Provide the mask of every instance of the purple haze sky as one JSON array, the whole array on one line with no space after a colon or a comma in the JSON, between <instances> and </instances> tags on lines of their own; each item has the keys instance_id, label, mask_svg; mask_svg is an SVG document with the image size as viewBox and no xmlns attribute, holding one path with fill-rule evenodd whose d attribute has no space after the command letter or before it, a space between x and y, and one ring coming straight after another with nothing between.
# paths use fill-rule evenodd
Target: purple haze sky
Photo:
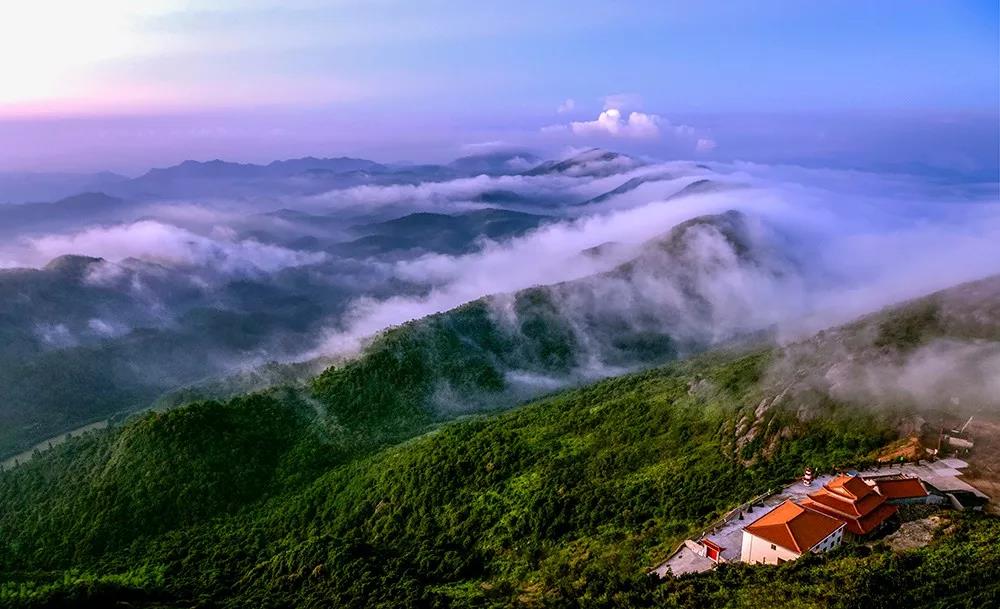
<instances>
[{"instance_id":1,"label":"purple haze sky","mask_svg":"<svg viewBox=\"0 0 1000 609\"><path fill-rule=\"evenodd\" d=\"M224 0L206 3L171 0L76 2L72 0L34 0L0 8L0 123L0 170L138 171L190 158L259 161L296 156L367 156L381 161L440 160L495 147L524 146L554 155L567 148L595 145L671 158L730 159L934 172L993 177L1000 162L1000 40L997 1L912 2L603 2L593 1L484 3L386 0Z\"/></svg>"}]
</instances>

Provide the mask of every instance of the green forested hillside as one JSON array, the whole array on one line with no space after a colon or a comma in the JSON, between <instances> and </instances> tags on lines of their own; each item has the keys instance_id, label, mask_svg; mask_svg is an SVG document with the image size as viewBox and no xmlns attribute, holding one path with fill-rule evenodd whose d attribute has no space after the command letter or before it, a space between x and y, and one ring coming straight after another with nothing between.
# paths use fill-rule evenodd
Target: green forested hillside
<instances>
[{"instance_id":1,"label":"green forested hillside","mask_svg":"<svg viewBox=\"0 0 1000 609\"><path fill-rule=\"evenodd\" d=\"M709 360L601 383L492 418L455 423L400 446L350 460L306 483L300 474L327 458L309 454L309 437L320 429L302 427L308 415L285 398L259 396L223 404L205 403L141 418L117 432L55 449L61 458L40 460L3 477L4 572L81 567L96 574L123 574L144 566L143 574L162 573L162 583L143 582L158 594L187 600L207 596L221 603L280 605L290 595L320 604L325 597L361 607L478 598L500 602L529 592L523 589L532 579L553 577L586 554L598 561L629 546L629 580L703 518L796 472L804 459L824 466L854 458L885 442L884 429L869 421L809 430L809 442L792 442L765 464L747 470L733 459L732 439L718 433L744 404L755 402L756 380L769 355L758 353L734 359ZM31 505L31 516L17 507ZM706 388L691 393L698 381Z\"/></svg>"},{"instance_id":2,"label":"green forested hillside","mask_svg":"<svg viewBox=\"0 0 1000 609\"><path fill-rule=\"evenodd\" d=\"M718 335L727 340L732 333L715 328L706 286L732 268L721 263L698 264L696 252L705 238L719 238L723 252L731 251L736 265L757 266L764 255L746 231L747 218L735 211L682 223L645 247L636 259L610 273L492 296L388 330L374 340L361 357L321 376L317 387L340 422L351 425L392 412L404 427L413 416L435 417L507 406L557 386L567 386L609 375L600 368L622 371L648 367L707 347ZM0 455L8 456L63 431L107 417L141 410L160 398L166 403L193 392L176 388L200 381L203 393L216 397L225 386L253 386L252 379L212 383L232 359L258 357L270 347L277 353L297 352L318 338L321 308L307 298L301 284L314 279L289 277L287 290L247 280L231 282L207 304L198 293L160 286L160 291L186 311L172 326L150 319L146 304L128 301L109 287L93 284L89 275L104 267L100 259L66 256L43 270L0 271L0 340L0 384ZM114 318L132 306L134 328L119 336L97 336L88 328L103 317ZM39 337L38 312L61 321L46 330L67 344L58 347ZM335 285L325 288L328 306L344 307L346 295ZM648 290L651 283L677 292L667 301ZM293 376L310 368L287 366L276 376ZM511 371L521 373L522 380L509 378ZM355 282L348 273L337 281ZM598 371L582 370L594 362ZM374 383L370 371L382 375Z\"/></svg>"},{"instance_id":3,"label":"green forested hillside","mask_svg":"<svg viewBox=\"0 0 1000 609\"><path fill-rule=\"evenodd\" d=\"M286 277L283 287L247 280L231 281L207 293L185 272L136 261L112 267L100 259L77 256L59 256L43 269L0 269L0 460L76 427L144 409L166 391L207 378L232 373L233 362L251 360L267 350L275 355L296 350L317 334L324 308L317 305L317 294L294 277ZM346 302L346 294L331 285L320 300L332 308L337 300ZM141 286L141 299L128 286Z\"/></svg>"},{"instance_id":4,"label":"green forested hillside","mask_svg":"<svg viewBox=\"0 0 1000 609\"><path fill-rule=\"evenodd\" d=\"M806 464L822 469L861 463L895 436L900 411L843 400L814 382L791 386L781 371L789 360L822 369L844 357L889 359L937 339L969 332L966 317L986 328L997 280L985 289L965 289L928 299L933 316L909 306L891 310L803 343L814 346L834 341L845 350L831 357L818 347L802 354L799 347L717 352L548 397L504 413L446 422L413 405L425 394L426 353L444 357L441 369L477 385L475 358L444 341L432 349L420 341L382 348L380 355L329 371L316 380L314 393L278 390L224 402L205 402L136 418L124 426L69 442L0 477L0 598L6 606L107 606L112 599L137 606L310 607L814 606L867 607L913 605L982 607L998 598L994 575L1000 568L1000 527L994 519L970 518L927 548L898 555L884 548L845 550L838 555L771 567L731 566L711 573L655 584L644 574L682 539L725 510L799 473Z\"/></svg>"},{"instance_id":5,"label":"green forested hillside","mask_svg":"<svg viewBox=\"0 0 1000 609\"><path fill-rule=\"evenodd\" d=\"M389 330L376 337L359 358L324 372L315 381L316 391L340 423L352 426L398 418L404 427L415 417L451 416L457 413L495 409L544 392L546 387L568 386L608 375L599 369L626 370L648 367L703 350L714 341L734 339L735 331L715 328L708 285L734 265L761 267L763 273L777 272L751 236L747 217L734 211L696 218L675 227L663 236L646 244L635 259L609 272L555 285L528 288L512 294L491 296ZM702 239L718 239L721 260L710 257L704 261L695 253ZM653 283L673 292L667 302L650 293ZM541 379L542 383L525 382L517 377Z\"/></svg>"}]
</instances>

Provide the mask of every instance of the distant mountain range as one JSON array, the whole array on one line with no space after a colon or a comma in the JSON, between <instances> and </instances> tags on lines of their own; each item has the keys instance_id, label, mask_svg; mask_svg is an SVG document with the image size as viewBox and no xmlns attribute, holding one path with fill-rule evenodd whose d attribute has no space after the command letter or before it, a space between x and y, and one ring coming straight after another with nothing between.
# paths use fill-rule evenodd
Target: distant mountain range
<instances>
[{"instance_id":1,"label":"distant mountain range","mask_svg":"<svg viewBox=\"0 0 1000 609\"><path fill-rule=\"evenodd\" d=\"M64 197L53 203L24 203L17 205L0 205L0 234L12 234L16 232L57 230L70 223L108 221L129 204L182 197L201 197L257 199L294 194L306 195L366 184L408 184L440 181L475 175L502 175L596 177L609 176L641 167L644 162L626 155L593 148L563 160L540 162L535 155L525 152L494 153L464 157L445 165L386 165L358 158L304 158L274 161L266 165L221 161L186 161L171 167L152 169L139 177L130 179L110 173L82 176L74 182L57 175L52 179L64 185L45 192L65 190L77 183L93 191ZM495 190L478 194L475 201L505 205L533 205L536 200L511 191ZM668 174L637 177L586 203L599 203L653 181L671 179ZM19 202L18 187L8 189L10 202ZM0 202L5 198L4 181L0 175ZM44 182L45 176L37 176L37 180Z\"/></svg>"},{"instance_id":2,"label":"distant mountain range","mask_svg":"<svg viewBox=\"0 0 1000 609\"><path fill-rule=\"evenodd\" d=\"M153 183L177 179L234 179L287 178L311 171L320 172L343 173L355 171L365 171L372 172L386 170L385 166L369 160L344 157L330 158L302 157L304 158L274 161L266 165L236 163L219 160L202 162L189 160L167 168L153 169L135 180L137 182L149 182Z\"/></svg>"},{"instance_id":3,"label":"distant mountain range","mask_svg":"<svg viewBox=\"0 0 1000 609\"><path fill-rule=\"evenodd\" d=\"M508 152L469 156L443 166L388 166L357 158L302 158L261 165L189 161L113 184L120 196L89 192L46 203L0 205L0 234L12 248L31 248L31 239L93 228L86 247L100 251L103 235L119 240L128 251L156 251L158 238L208 264L201 270L163 258L108 261L70 251L42 269L0 269L0 418L4 421L0 451L9 453L67 428L147 406L162 394L193 383L208 382L304 350L359 297L380 298L426 294L434 285L387 275L387 265L429 254L456 256L480 251L487 244L504 242L566 218L575 199L532 190L513 190L523 181L614 179L621 172L620 184L588 201L596 205L650 184L677 196L714 187L715 178L687 179L709 171L680 164L674 172L655 171L634 178L628 173L646 164L626 155L593 149L559 161L542 162L526 152ZM684 245L669 253L649 243L635 263L604 276L475 302L455 319L477 316L476 326L502 342L494 344L482 336L455 334L454 340L483 346L485 359L468 365L499 381L503 400L532 393L523 381L533 375L542 383L578 382L604 367L620 370L706 347L711 341L691 328L711 321L712 311L699 300L697 275L706 270L684 259ZM308 198L315 181L346 180L349 184L405 186L413 181L484 173L505 178L476 189L442 190L431 211L421 210L421 202L343 209L334 190L321 205ZM306 252L315 261L264 275L249 267L235 276L213 266L241 247L278 247L282 251L260 250L262 258ZM222 203L225 227L214 226L211 202L199 206L191 221L158 215L175 208L158 202L172 193L185 194L184 204L237 191L266 200L258 204ZM730 245L745 242L739 217L719 216L702 223ZM638 288L643 281L675 285L684 298L672 308L658 306L656 294ZM496 312L509 309L524 317L517 327L499 324ZM616 310L612 304L627 296L634 310ZM614 245L580 254L591 258L612 252ZM521 357L524 367L511 385L505 375L517 369ZM232 206L249 211L232 216ZM681 234L699 227L683 224ZM144 222L133 235L130 224Z\"/></svg>"},{"instance_id":4,"label":"distant mountain range","mask_svg":"<svg viewBox=\"0 0 1000 609\"><path fill-rule=\"evenodd\" d=\"M99 192L131 200L161 199L184 196L215 196L258 197L270 194L315 193L362 184L417 183L423 181L437 181L475 175L513 175L529 170L541 162L537 155L524 151L488 153L466 156L444 165L388 165L364 159L346 157L330 158L307 157L274 161L267 164L239 163L220 160L201 161L187 160L173 166L152 169L133 179L108 172L97 174L0 174L0 205L54 200L85 192ZM589 152L575 161L566 161L564 171L583 162ZM580 175L586 174L587 170L579 169Z\"/></svg>"},{"instance_id":5,"label":"distant mountain range","mask_svg":"<svg viewBox=\"0 0 1000 609\"><path fill-rule=\"evenodd\" d=\"M51 203L32 203L5 205L0 206L0 237L24 236L28 234L53 232L80 226L81 223L96 223L114 220L128 208L128 203L123 199L102 193L84 193L67 197Z\"/></svg>"},{"instance_id":6,"label":"distant mountain range","mask_svg":"<svg viewBox=\"0 0 1000 609\"><path fill-rule=\"evenodd\" d=\"M0 172L0 205L52 201L87 192L98 192L113 188L117 184L127 181L128 177L110 172L87 174L34 172Z\"/></svg>"}]
</instances>

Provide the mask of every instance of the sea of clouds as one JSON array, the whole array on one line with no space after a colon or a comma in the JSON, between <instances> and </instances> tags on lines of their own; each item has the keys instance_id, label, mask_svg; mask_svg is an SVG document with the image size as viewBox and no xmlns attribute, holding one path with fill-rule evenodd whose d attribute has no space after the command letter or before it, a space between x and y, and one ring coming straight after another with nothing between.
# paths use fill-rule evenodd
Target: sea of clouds
<instances>
[{"instance_id":1,"label":"sea of clouds","mask_svg":"<svg viewBox=\"0 0 1000 609\"><path fill-rule=\"evenodd\" d=\"M141 262L197 276L207 289L249 277L264 284L289 271L306 273L318 286L336 284L345 264L329 251L296 248L293 238L320 235L334 241L345 238L352 226L366 219L381 220L414 212L456 213L490 206L550 215L551 221L526 234L503 241L482 241L480 250L459 256L423 251L394 259L351 260L352 268L369 279L341 294L346 301L323 314L322 331L298 354L281 354L282 359L354 352L370 336L383 329L488 295L575 280L609 271L637 255L646 244L687 219L736 209L767 230L767 242L759 244L780 254L789 266L766 281L746 268L724 275L715 291L718 308L744 318L741 328L777 326L788 340L897 301L1000 271L1000 209L996 184L944 184L916 176L738 163L705 166L687 162L622 163L616 159L610 173L589 167L583 174L474 176L412 184L363 185L265 203L220 199L138 203L127 220L14 239L0 246L2 265L37 267L64 253L103 258L110 267ZM321 225L267 214L285 208L326 219ZM597 203L579 205L634 179L636 187ZM481 196L498 190L518 195L511 203L484 203ZM686 185L710 179L712 187L683 195ZM391 285L395 281L409 289L370 290L372 283ZM112 317L103 322L120 327ZM322 309L325 296L316 294Z\"/></svg>"}]
</instances>

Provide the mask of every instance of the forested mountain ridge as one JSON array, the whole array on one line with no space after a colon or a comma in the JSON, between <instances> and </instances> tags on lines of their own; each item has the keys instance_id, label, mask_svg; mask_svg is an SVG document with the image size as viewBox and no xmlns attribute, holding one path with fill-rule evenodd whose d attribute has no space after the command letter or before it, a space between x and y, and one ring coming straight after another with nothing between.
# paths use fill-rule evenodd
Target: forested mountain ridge
<instances>
[{"instance_id":1,"label":"forested mountain ridge","mask_svg":"<svg viewBox=\"0 0 1000 609\"><path fill-rule=\"evenodd\" d=\"M486 252L518 246L540 230L562 230L585 212L567 212L568 204L629 179L629 172L645 165L625 155L593 150L561 161L560 172L528 177L523 173L542 161L520 150L469 156L452 165L382 165L356 158L301 158L258 165L213 161L189 161L132 179L112 180L101 192L83 193L53 202L0 205L0 293L0 456L4 461L80 427L98 424L174 400L189 387L261 387L272 375L255 371L322 353L324 334L346 323L363 302L423 298L442 287L426 260L467 264ZM444 310L489 293L485 287L432 310ZM363 331L366 335L405 319L396 318ZM559 282L566 276L553 272L537 283ZM497 290L516 291L531 283L516 283ZM594 256L585 264L598 267Z\"/></svg>"},{"instance_id":2,"label":"forested mountain ridge","mask_svg":"<svg viewBox=\"0 0 1000 609\"><path fill-rule=\"evenodd\" d=\"M741 336L742 328L732 325L730 310L719 315L710 288L724 274L740 268L777 276L784 271L787 261L775 258L759 244L748 219L737 211L691 219L644 245L634 259L608 272L563 283L526 289L512 294L488 296L443 313L433 315L381 333L364 350L361 357L326 370L313 384L339 422L352 425L389 416L466 412L505 405L552 389L656 364ZM391 391L371 381L373 368L396 383ZM672 293L669 300L660 297L661 290Z\"/></svg>"},{"instance_id":3,"label":"forested mountain ridge","mask_svg":"<svg viewBox=\"0 0 1000 609\"><path fill-rule=\"evenodd\" d=\"M818 468L858 464L898 435L898 424L924 406L897 400L894 409L882 409L805 377L789 389L785 363L818 354L808 346L833 339L843 350L821 352L829 366L853 357L904 358L945 341L970 339L995 344L997 277L894 307L790 347L714 352L647 372L615 378L530 403L507 413L451 423L403 444L398 442L435 425L425 412L345 409L320 376L314 398L297 391L276 390L226 402L206 402L140 417L122 427L69 442L0 477L0 596L8 606L84 606L115 597L139 605L196 606L589 606L739 605L769 599L832 606L885 606L915 593L900 584L915 577L935 586L938 601L979 607L998 593L985 575L1000 566L1000 528L993 520L964 519L953 534L923 550L898 555L883 549L785 565L778 574L766 567L735 567L655 586L643 573L679 540L718 513L798 473L805 462ZM384 360L375 357L355 373L387 393L406 385L381 372ZM812 397L808 411L801 411L799 397ZM829 585L796 586L819 577ZM967 581L981 582L971 593Z\"/></svg>"}]
</instances>

